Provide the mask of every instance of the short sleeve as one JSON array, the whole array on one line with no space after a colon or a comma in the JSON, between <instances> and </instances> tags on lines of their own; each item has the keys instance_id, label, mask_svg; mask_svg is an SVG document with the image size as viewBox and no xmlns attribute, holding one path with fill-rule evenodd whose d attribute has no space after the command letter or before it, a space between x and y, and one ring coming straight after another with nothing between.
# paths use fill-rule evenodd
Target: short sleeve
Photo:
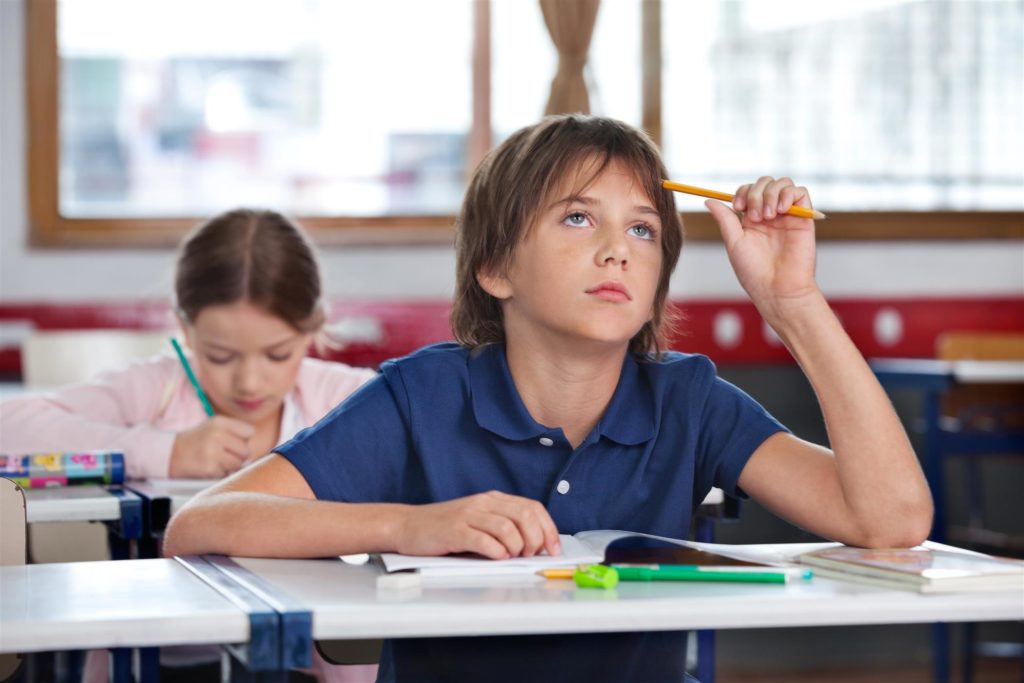
<instances>
[{"instance_id":1,"label":"short sleeve","mask_svg":"<svg viewBox=\"0 0 1024 683\"><path fill-rule=\"evenodd\" d=\"M738 479L749 458L768 437L778 432L788 430L751 397L733 384L715 376L711 383L701 420L697 455L698 489L707 491L713 486L720 488L731 496L745 498L746 494L738 488Z\"/></svg>"},{"instance_id":2,"label":"short sleeve","mask_svg":"<svg viewBox=\"0 0 1024 683\"><path fill-rule=\"evenodd\" d=\"M348 502L397 502L401 500L403 478L411 450L406 410L401 410L398 398L404 396L400 375L394 371L390 376L378 375L360 388L313 426L300 432L292 439L275 449L298 469L319 499Z\"/></svg>"}]
</instances>

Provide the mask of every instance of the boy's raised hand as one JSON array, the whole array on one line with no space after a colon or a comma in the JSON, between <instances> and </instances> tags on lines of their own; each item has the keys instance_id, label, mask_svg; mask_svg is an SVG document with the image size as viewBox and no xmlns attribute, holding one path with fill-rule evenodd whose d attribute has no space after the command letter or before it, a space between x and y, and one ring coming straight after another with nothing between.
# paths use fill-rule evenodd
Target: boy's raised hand
<instances>
[{"instance_id":1,"label":"boy's raised hand","mask_svg":"<svg viewBox=\"0 0 1024 683\"><path fill-rule=\"evenodd\" d=\"M253 436L254 428L249 423L217 414L194 428L178 432L173 445L170 462L169 476L191 478L220 478L239 470L250 456L249 439Z\"/></svg>"},{"instance_id":2,"label":"boy's raised hand","mask_svg":"<svg viewBox=\"0 0 1024 683\"><path fill-rule=\"evenodd\" d=\"M439 503L411 506L397 529L394 544L396 552L413 555L436 556L464 552L471 552L493 559L506 559L512 557L531 557L544 550L553 555L561 553L557 528L544 506L535 500L493 491Z\"/></svg>"},{"instance_id":3,"label":"boy's raised hand","mask_svg":"<svg viewBox=\"0 0 1024 683\"><path fill-rule=\"evenodd\" d=\"M796 301L818 291L814 276L815 264L814 221L785 214L792 205L812 207L807 188L797 186L788 178L762 177L754 183L741 186L736 192L732 209L720 202L709 200L705 203L720 227L730 261L742 286L770 323L788 301Z\"/></svg>"}]
</instances>

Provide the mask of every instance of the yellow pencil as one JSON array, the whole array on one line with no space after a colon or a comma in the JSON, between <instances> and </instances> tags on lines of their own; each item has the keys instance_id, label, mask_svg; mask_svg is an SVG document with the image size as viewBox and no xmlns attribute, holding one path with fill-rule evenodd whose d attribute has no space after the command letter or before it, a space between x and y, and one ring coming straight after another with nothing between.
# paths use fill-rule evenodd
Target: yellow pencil
<instances>
[{"instance_id":1,"label":"yellow pencil","mask_svg":"<svg viewBox=\"0 0 1024 683\"><path fill-rule=\"evenodd\" d=\"M731 202L734 198L733 194L726 193L683 184L667 180L663 180L662 185L665 189L708 198ZM819 211L812 209L793 205L786 213L797 217L821 220L828 218L825 214Z\"/></svg>"},{"instance_id":2,"label":"yellow pencil","mask_svg":"<svg viewBox=\"0 0 1024 683\"><path fill-rule=\"evenodd\" d=\"M553 569L549 569L538 571L537 574L548 579L573 579L575 570L574 568L557 568Z\"/></svg>"}]
</instances>

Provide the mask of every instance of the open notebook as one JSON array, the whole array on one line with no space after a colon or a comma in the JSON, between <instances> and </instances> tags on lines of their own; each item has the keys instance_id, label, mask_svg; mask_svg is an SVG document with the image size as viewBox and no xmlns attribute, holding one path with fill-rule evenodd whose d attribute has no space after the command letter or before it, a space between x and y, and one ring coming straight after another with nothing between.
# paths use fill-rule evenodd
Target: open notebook
<instances>
[{"instance_id":1,"label":"open notebook","mask_svg":"<svg viewBox=\"0 0 1024 683\"><path fill-rule=\"evenodd\" d=\"M492 560L469 554L430 557L383 553L379 555L387 572L416 570L423 576L482 576L535 573L543 569L601 562L638 564L679 564L705 566L720 566L738 570L748 566L753 569L786 565L785 559L759 553L744 552L743 546L694 542L633 532L606 530L592 530L570 535L561 535L562 554L555 556L544 554L529 558L513 558L505 560Z\"/></svg>"}]
</instances>

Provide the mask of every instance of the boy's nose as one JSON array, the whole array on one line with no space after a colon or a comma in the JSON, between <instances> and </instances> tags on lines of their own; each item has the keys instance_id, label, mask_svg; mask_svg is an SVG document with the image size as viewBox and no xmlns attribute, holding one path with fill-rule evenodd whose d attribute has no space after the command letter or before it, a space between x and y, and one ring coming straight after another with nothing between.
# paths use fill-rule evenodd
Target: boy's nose
<instances>
[{"instance_id":1,"label":"boy's nose","mask_svg":"<svg viewBox=\"0 0 1024 683\"><path fill-rule=\"evenodd\" d=\"M628 246L623 236L610 235L603 243L598 253L598 260L600 265L615 264L625 266L628 261Z\"/></svg>"}]
</instances>

